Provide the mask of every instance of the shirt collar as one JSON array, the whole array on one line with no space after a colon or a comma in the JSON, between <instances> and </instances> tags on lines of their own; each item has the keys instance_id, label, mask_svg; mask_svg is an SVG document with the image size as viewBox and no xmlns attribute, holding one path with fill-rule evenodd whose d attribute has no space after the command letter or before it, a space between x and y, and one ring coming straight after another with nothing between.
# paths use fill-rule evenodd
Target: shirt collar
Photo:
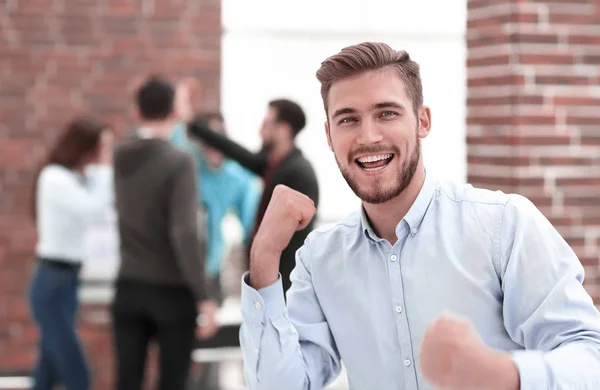
<instances>
[{"instance_id":1,"label":"shirt collar","mask_svg":"<svg viewBox=\"0 0 600 390\"><path fill-rule=\"evenodd\" d=\"M136 133L140 138L147 139L155 138L156 137L155 133L151 128L145 127L141 127L137 129Z\"/></svg>"},{"instance_id":2,"label":"shirt collar","mask_svg":"<svg viewBox=\"0 0 600 390\"><path fill-rule=\"evenodd\" d=\"M415 201L405 216L398 224L396 228L396 233L398 236L403 223L406 222L411 231L411 234L415 235L423 220L431 202L435 194L437 181L431 173L426 173L425 180L423 185ZM381 241L382 239L377 236L369 223L364 207L361 207L361 217L362 231L370 240Z\"/></svg>"},{"instance_id":3,"label":"shirt collar","mask_svg":"<svg viewBox=\"0 0 600 390\"><path fill-rule=\"evenodd\" d=\"M136 131L137 136L143 139L159 139L167 141L171 140L173 132L171 130L171 133L166 138L165 136L161 134L161 131L151 127L139 127Z\"/></svg>"}]
</instances>

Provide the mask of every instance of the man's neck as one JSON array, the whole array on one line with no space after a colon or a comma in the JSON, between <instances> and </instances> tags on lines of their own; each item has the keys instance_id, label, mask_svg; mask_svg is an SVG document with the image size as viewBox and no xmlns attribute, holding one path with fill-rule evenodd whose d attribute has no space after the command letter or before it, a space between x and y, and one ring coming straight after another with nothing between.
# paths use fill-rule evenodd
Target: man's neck
<instances>
[{"instance_id":1,"label":"man's neck","mask_svg":"<svg viewBox=\"0 0 600 390\"><path fill-rule=\"evenodd\" d=\"M399 195L395 198L383 204L371 204L363 202L363 206L368 217L369 222L377 235L387 240L393 245L397 240L396 231L396 227L400 221L404 218L412 206L423 186L425 179L425 169L421 163L407 188Z\"/></svg>"},{"instance_id":2,"label":"man's neck","mask_svg":"<svg viewBox=\"0 0 600 390\"><path fill-rule=\"evenodd\" d=\"M269 155L269 159L272 161L279 161L283 159L288 155L291 153L294 148L294 143L292 142L288 142L290 143L283 143L279 145L278 145L271 151Z\"/></svg>"},{"instance_id":3,"label":"man's neck","mask_svg":"<svg viewBox=\"0 0 600 390\"><path fill-rule=\"evenodd\" d=\"M147 137L154 138L170 139L173 129L173 124L169 121L146 121L141 123L140 130L142 134Z\"/></svg>"}]
</instances>

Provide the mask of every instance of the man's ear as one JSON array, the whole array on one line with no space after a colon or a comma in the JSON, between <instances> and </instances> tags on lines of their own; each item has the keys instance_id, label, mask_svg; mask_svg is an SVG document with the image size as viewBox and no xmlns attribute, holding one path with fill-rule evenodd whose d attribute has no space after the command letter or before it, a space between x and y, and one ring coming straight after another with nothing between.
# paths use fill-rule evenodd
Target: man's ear
<instances>
[{"instance_id":1,"label":"man's ear","mask_svg":"<svg viewBox=\"0 0 600 390\"><path fill-rule=\"evenodd\" d=\"M422 106L419 110L418 120L419 122L419 132L418 134L419 138L425 138L429 135L431 128L431 109L427 106Z\"/></svg>"},{"instance_id":2,"label":"man's ear","mask_svg":"<svg viewBox=\"0 0 600 390\"><path fill-rule=\"evenodd\" d=\"M286 138L293 141L294 142L296 135L294 131L290 125L286 123L281 123L277 125L277 131L276 129L277 137L280 138Z\"/></svg>"}]
</instances>

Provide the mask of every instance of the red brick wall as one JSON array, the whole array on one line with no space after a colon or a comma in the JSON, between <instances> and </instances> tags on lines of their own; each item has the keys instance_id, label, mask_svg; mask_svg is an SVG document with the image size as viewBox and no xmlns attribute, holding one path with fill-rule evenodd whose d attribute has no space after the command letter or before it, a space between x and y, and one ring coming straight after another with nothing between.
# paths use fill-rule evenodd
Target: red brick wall
<instances>
[{"instance_id":1,"label":"red brick wall","mask_svg":"<svg viewBox=\"0 0 600 390\"><path fill-rule=\"evenodd\" d=\"M467 103L468 180L476 185L520 193L530 198L555 225L578 254L586 270L586 288L600 305L600 26L600 3L596 0L468 0L467 45L468 98Z\"/></svg>"},{"instance_id":2,"label":"red brick wall","mask_svg":"<svg viewBox=\"0 0 600 390\"><path fill-rule=\"evenodd\" d=\"M0 372L29 370L34 362L36 331L31 322L25 297L32 263L35 233L28 215L33 172L49 144L63 124L78 112L90 112L111 122L121 135L133 125L130 115L131 97L127 87L134 78L149 72L159 72L167 76L196 75L203 83L203 103L209 110L219 107L221 26L219 0L151 0L85 0L71 1L49 0L0 0L0 269ZM83 316L82 332L94 372L95 389L108 389L111 378L111 355L108 328ZM83 307L84 314L92 309Z\"/></svg>"}]
</instances>

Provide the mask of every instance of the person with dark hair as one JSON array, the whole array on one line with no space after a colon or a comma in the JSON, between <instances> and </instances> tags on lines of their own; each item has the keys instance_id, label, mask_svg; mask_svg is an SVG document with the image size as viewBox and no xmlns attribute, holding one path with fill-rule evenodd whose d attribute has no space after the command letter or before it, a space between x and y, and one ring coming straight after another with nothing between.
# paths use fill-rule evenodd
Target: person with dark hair
<instances>
[{"instance_id":1,"label":"person with dark hair","mask_svg":"<svg viewBox=\"0 0 600 390\"><path fill-rule=\"evenodd\" d=\"M200 117L194 118L190 115L188 128L191 136L222 152L262 178L264 184L254 228L250 241L251 242L262 220L264 213L273 193L274 188L279 184L283 184L300 192L312 199L317 207L319 200L319 188L316 174L311 164L295 144L296 137L305 128L306 118L302 108L296 103L287 99L279 99L270 101L259 133L262 139L262 150L258 153L253 153L225 136L212 130L207 122ZM280 264L280 271L285 292L291 285L289 276L295 265L295 252L301 247L309 232L314 230L314 219L303 229L295 233L287 247L283 251ZM180 86L184 89L181 96L187 96L190 101L194 86L192 81Z\"/></svg>"},{"instance_id":2,"label":"person with dark hair","mask_svg":"<svg viewBox=\"0 0 600 390\"><path fill-rule=\"evenodd\" d=\"M90 223L96 218L109 211L113 205L112 134L107 125L90 118L77 118L69 123L52 148L36 178L34 185L33 213L36 223L38 238L36 250L37 262L33 278L29 290L29 299L32 313L39 328L41 337L37 365L33 377L35 390L50 390L61 384L68 390L87 390L90 386L90 376L84 352L75 329L77 308L77 294L79 283L79 273L84 255L84 236Z\"/></svg>"},{"instance_id":3,"label":"person with dark hair","mask_svg":"<svg viewBox=\"0 0 600 390\"><path fill-rule=\"evenodd\" d=\"M116 282L116 292L112 310L116 356L116 389L121 390L141 390L148 347L151 341L156 340L160 351L158 388L162 390L183 390L187 382L196 329L199 337L212 337L216 331L216 304L208 296L204 265L204 238L203 211L197 197L197 179L194 160L186 153L174 147L169 141L174 124L179 120L175 109L176 91L169 81L153 75L137 89L136 100L141 126L136 133L122 142L115 150L115 186L120 242L121 263ZM196 325L200 313L200 326Z\"/></svg>"},{"instance_id":4,"label":"person with dark hair","mask_svg":"<svg viewBox=\"0 0 600 390\"><path fill-rule=\"evenodd\" d=\"M181 121L175 128L171 136L171 142L176 146L189 153L194 158L200 185L198 189L199 202L206 208L207 217L206 273L210 283L210 292L220 306L225 298L221 283L221 273L223 260L226 256L222 225L226 214L231 211L238 219L243 230L242 244L246 245L253 230L260 193L256 182L257 177L236 162L227 158L220 152L203 143L191 141L187 134L187 125ZM208 363L203 365L202 373L199 381L201 388L208 390L215 390L219 388L218 364ZM217 112L208 112L201 114L202 120L207 122L215 132L226 134L225 122L222 115Z\"/></svg>"},{"instance_id":5,"label":"person with dark hair","mask_svg":"<svg viewBox=\"0 0 600 390\"><path fill-rule=\"evenodd\" d=\"M218 302L222 301L222 292L220 286L220 277L221 263L224 256L224 240L222 230L222 223L227 212L233 211L240 221L244 234L243 241L246 245L254 227L255 218L260 194L255 182L256 176L233 160L227 158L219 151L203 143L191 141L188 136L186 124L182 122L175 127L171 137L171 142L194 157L200 184L198 191L199 200L207 210L208 216L208 230L206 271L209 279L218 296ZM213 112L199 115L215 132L226 135L225 123L222 114Z\"/></svg>"},{"instance_id":6,"label":"person with dark hair","mask_svg":"<svg viewBox=\"0 0 600 390\"><path fill-rule=\"evenodd\" d=\"M250 271L242 277L242 324L240 336L248 387L255 390L314 390L328 386L345 366L351 389L464 390L600 389L600 313L583 285L584 267L567 242L530 200L520 195L488 190L439 178L425 167L421 144L431 131L431 109L424 104L419 66L406 52L378 42L366 42L345 48L325 60L317 72L326 117L325 136L345 181L362 202L361 207L340 221L313 231L298 252L286 306L278 273L280 253L296 231L309 223L315 213L314 203L303 194L282 185L276 189L252 246Z\"/></svg>"}]
</instances>

